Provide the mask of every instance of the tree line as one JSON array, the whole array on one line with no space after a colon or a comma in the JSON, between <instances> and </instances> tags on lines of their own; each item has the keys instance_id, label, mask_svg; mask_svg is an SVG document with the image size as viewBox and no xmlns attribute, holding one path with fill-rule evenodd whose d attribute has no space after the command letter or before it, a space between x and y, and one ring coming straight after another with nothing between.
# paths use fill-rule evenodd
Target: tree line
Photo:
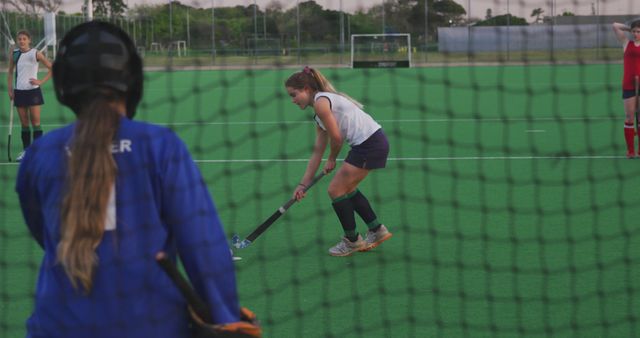
<instances>
[{"instance_id":1,"label":"tree line","mask_svg":"<svg viewBox=\"0 0 640 338\"><path fill-rule=\"evenodd\" d=\"M125 18L131 20L139 25L138 32L145 35L145 40L166 44L178 40L189 40L192 48L210 49L214 40L217 48L251 48L253 44L260 40L277 41L280 46L287 47L322 45L337 45L343 39L348 42L349 34L410 33L415 44L436 41L437 27L461 24L465 21L466 11L461 5L452 0L389 0L365 9L360 9L352 14L324 8L313 0L301 1L297 7L287 8L278 0L271 1L267 6L262 7L251 4L244 6L198 8L177 1L153 5L137 5L131 8L126 7L122 0L101 0L100 6L96 6L97 0L94 0L94 18L104 18L108 19Z\"/></svg>"},{"instance_id":2,"label":"tree line","mask_svg":"<svg viewBox=\"0 0 640 338\"><path fill-rule=\"evenodd\" d=\"M313 0L299 2L297 7L286 8L280 0L274 0L264 7L255 5L207 8L195 7L175 1L152 5L138 5L128 8L124 0L93 0L93 18L119 22L124 20L133 24L138 44L149 44L153 42L166 45L177 40L189 41L191 49L222 49L227 48L250 49L259 44L271 44L281 48L289 48L321 46L336 46L342 41L348 41L350 34L410 33L414 45L421 47L437 40L437 28L472 24L477 26L498 25L527 25L526 20L509 14L493 17L489 8L484 20L470 19L462 6L453 0L387 0L367 8L358 9L354 14L324 8ZM84 16L84 13L66 13L57 10L63 0L0 0L6 6L13 7L17 12L25 14L39 11L57 11L59 16ZM538 23L543 10L535 9L531 15Z\"/></svg>"}]
</instances>

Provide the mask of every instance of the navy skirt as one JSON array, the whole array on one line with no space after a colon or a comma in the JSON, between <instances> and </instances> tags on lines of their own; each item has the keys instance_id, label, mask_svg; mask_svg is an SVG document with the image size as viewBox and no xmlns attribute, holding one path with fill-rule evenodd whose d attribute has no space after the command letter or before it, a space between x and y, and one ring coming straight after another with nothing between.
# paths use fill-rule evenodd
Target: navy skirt
<instances>
[{"instance_id":1,"label":"navy skirt","mask_svg":"<svg viewBox=\"0 0 640 338\"><path fill-rule=\"evenodd\" d=\"M41 89L39 87L34 89L26 90L20 90L14 89L14 107L26 107L43 105L44 101Z\"/></svg>"},{"instance_id":2,"label":"navy skirt","mask_svg":"<svg viewBox=\"0 0 640 338\"><path fill-rule=\"evenodd\" d=\"M367 169L376 169L385 168L389 152L389 144L387 138L382 129L379 129L361 144L353 146L346 157L345 162L360 168Z\"/></svg>"}]
</instances>

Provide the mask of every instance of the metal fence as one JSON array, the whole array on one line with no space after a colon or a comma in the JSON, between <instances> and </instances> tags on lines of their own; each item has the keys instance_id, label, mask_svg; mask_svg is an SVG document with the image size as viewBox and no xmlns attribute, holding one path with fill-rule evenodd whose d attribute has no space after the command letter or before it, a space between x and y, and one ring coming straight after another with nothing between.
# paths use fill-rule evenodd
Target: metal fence
<instances>
[{"instance_id":1,"label":"metal fence","mask_svg":"<svg viewBox=\"0 0 640 338\"><path fill-rule=\"evenodd\" d=\"M171 25L162 27L152 18L139 16L126 18L93 18L110 21L118 25L130 34L148 66L218 66L327 64L348 66L350 62L350 34L372 33L355 28L354 15L340 12L322 26L316 26L297 17L289 26L283 27L275 34L265 11L263 18L256 15L257 11L245 13L245 27L241 28L236 41L231 41L221 38L224 30L235 29L216 17L215 8L205 9L190 9L179 11L168 6L165 14ZM426 25L411 35L413 66L441 62L478 60L472 57L475 53L487 53L483 61L501 61L510 60L511 53L547 52L543 56L528 54L527 59L549 60L556 57L555 51L568 51L571 55L565 55L566 61L610 60L613 49L620 49L609 24L573 24L556 24L552 19L538 25L482 27L467 26L457 27L439 27L430 35ZM20 30L25 29L31 32L34 45L44 38L43 15L24 15L4 11L4 35L14 36ZM58 40L72 27L86 20L82 15L57 15L56 20L56 31ZM368 29L377 33L396 29L395 23L404 19L387 14L383 22L379 23L381 12L369 21L376 24ZM0 46L5 52L10 48L9 40L5 38L0 42ZM317 38L318 31L326 32L327 38ZM6 62L8 53L1 53L0 62ZM597 15L592 19L602 23ZM203 17L203 10L211 11Z\"/></svg>"}]
</instances>

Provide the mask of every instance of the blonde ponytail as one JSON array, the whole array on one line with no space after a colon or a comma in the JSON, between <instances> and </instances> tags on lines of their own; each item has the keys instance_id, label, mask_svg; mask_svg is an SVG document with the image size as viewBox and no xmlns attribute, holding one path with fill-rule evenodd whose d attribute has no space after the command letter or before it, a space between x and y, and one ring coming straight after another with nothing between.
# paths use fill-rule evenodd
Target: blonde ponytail
<instances>
[{"instance_id":1,"label":"blonde ponytail","mask_svg":"<svg viewBox=\"0 0 640 338\"><path fill-rule=\"evenodd\" d=\"M112 97L95 97L89 104L84 106L79 114L70 149L66 182L66 191L63 199L61 211L60 241L57 247L57 260L63 267L74 288L81 286L86 293L91 291L94 272L98 264L98 258L95 251L102 239L104 232L108 202L115 181L117 170L111 151L111 145L118 127L120 116L110 101Z\"/></svg>"},{"instance_id":2,"label":"blonde ponytail","mask_svg":"<svg viewBox=\"0 0 640 338\"><path fill-rule=\"evenodd\" d=\"M340 95L348 99L349 100L361 109L364 107L361 103L344 93L337 91L326 77L319 71L313 68L307 66L300 72L295 73L289 77L285 83L285 87L291 87L297 89L302 89L307 86L316 92L328 92Z\"/></svg>"}]
</instances>

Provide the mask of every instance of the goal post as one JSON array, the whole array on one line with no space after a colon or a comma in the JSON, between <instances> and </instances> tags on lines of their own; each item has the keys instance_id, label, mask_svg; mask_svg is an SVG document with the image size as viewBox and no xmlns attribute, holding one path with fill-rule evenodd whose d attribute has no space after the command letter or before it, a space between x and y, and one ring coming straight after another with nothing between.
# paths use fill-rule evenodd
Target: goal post
<instances>
[{"instance_id":1,"label":"goal post","mask_svg":"<svg viewBox=\"0 0 640 338\"><path fill-rule=\"evenodd\" d=\"M411 67L411 61L412 51L410 34L353 34L351 37L351 64L352 68L406 68Z\"/></svg>"},{"instance_id":2,"label":"goal post","mask_svg":"<svg viewBox=\"0 0 640 338\"><path fill-rule=\"evenodd\" d=\"M246 39L246 46L247 54L252 55L280 55L282 52L281 42L279 38L267 37L269 38L261 37L256 37L252 36L247 38Z\"/></svg>"}]
</instances>

